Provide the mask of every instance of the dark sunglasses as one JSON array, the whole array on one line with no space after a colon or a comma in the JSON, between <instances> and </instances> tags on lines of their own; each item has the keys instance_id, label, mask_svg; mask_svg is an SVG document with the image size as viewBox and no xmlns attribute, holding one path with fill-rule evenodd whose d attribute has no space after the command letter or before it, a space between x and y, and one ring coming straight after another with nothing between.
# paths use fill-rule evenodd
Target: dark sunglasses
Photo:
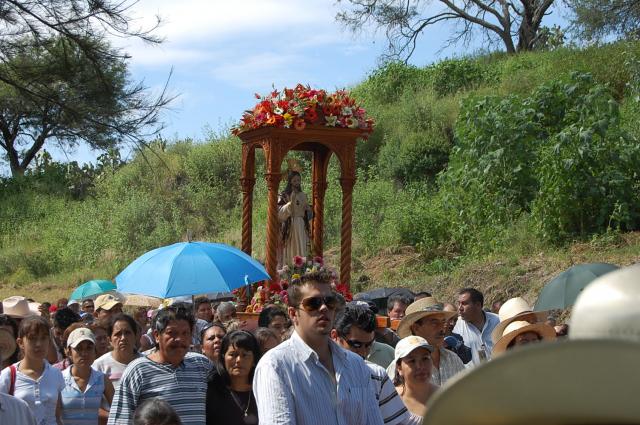
<instances>
[{"instance_id":1,"label":"dark sunglasses","mask_svg":"<svg viewBox=\"0 0 640 425\"><path fill-rule=\"evenodd\" d=\"M363 347L368 348L372 345L375 340L375 338L368 342L363 342L358 340L354 340L344 339L351 348L359 349Z\"/></svg>"},{"instance_id":2,"label":"dark sunglasses","mask_svg":"<svg viewBox=\"0 0 640 425\"><path fill-rule=\"evenodd\" d=\"M336 295L329 295L325 297L316 296L318 297L309 297L302 300L300 304L305 311L310 312L316 311L320 309L324 305L331 310L335 309L338 301Z\"/></svg>"}]
</instances>

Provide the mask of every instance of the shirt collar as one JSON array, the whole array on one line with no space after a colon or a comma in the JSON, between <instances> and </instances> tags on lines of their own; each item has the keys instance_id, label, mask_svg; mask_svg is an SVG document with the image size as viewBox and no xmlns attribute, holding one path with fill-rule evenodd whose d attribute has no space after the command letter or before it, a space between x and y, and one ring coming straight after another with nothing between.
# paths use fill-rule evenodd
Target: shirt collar
<instances>
[{"instance_id":1,"label":"shirt collar","mask_svg":"<svg viewBox=\"0 0 640 425\"><path fill-rule=\"evenodd\" d=\"M316 352L304 342L295 329L290 338L292 346L301 358L305 360L311 357L317 360L318 356ZM345 350L329 338L328 337L328 341L332 356L336 356L343 360L345 359L347 355Z\"/></svg>"}]
</instances>

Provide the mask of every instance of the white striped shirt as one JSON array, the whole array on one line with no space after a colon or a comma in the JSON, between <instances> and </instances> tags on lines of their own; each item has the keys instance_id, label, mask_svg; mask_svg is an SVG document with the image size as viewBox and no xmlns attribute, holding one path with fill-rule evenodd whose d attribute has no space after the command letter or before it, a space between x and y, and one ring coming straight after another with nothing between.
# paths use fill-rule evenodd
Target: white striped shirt
<instances>
[{"instance_id":1,"label":"white striped shirt","mask_svg":"<svg viewBox=\"0 0 640 425\"><path fill-rule=\"evenodd\" d=\"M332 341L328 340L331 351L337 387L327 370L320 362L318 355L301 339L297 332L293 332L291 338L266 353L258 363L255 373L253 386L258 408L259 423L275 425L384 425L372 386L370 370L359 356L343 349Z\"/></svg>"},{"instance_id":2,"label":"white striped shirt","mask_svg":"<svg viewBox=\"0 0 640 425\"><path fill-rule=\"evenodd\" d=\"M416 425L422 423L421 419L417 422L410 420L410 414L396 390L385 369L376 364L366 361L366 365L369 367L371 374L371 380L382 417L385 425L405 425L415 423Z\"/></svg>"},{"instance_id":3,"label":"white striped shirt","mask_svg":"<svg viewBox=\"0 0 640 425\"><path fill-rule=\"evenodd\" d=\"M153 361L146 357L141 357L129 363L116 390L109 414L108 425L131 424L136 409L144 400L156 397L161 398L168 402L180 417L183 425L206 425L206 397L208 377L212 369L212 364L204 355L188 352L180 366L176 367L169 364L161 364Z\"/></svg>"}]
</instances>

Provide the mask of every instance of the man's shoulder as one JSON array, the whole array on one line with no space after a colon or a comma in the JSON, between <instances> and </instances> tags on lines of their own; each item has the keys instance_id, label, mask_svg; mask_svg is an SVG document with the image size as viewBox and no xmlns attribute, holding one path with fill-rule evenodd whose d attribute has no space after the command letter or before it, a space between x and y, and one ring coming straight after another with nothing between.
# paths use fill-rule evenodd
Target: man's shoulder
<instances>
[{"instance_id":1,"label":"man's shoulder","mask_svg":"<svg viewBox=\"0 0 640 425\"><path fill-rule=\"evenodd\" d=\"M490 312L485 312L486 318L492 328L496 326L500 321L500 319L498 315L494 313Z\"/></svg>"},{"instance_id":2,"label":"man's shoulder","mask_svg":"<svg viewBox=\"0 0 640 425\"><path fill-rule=\"evenodd\" d=\"M23 400L10 395L6 394L0 392L0 404L3 408L2 410L6 412L18 413L21 416L20 419L29 418L33 415L28 404Z\"/></svg>"},{"instance_id":3,"label":"man's shoulder","mask_svg":"<svg viewBox=\"0 0 640 425\"><path fill-rule=\"evenodd\" d=\"M457 354L447 349L441 348L440 353L442 357L446 362L455 367L457 367L461 369L464 369L464 364Z\"/></svg>"},{"instance_id":4,"label":"man's shoulder","mask_svg":"<svg viewBox=\"0 0 640 425\"><path fill-rule=\"evenodd\" d=\"M187 367L203 367L207 369L211 369L212 365L213 365L209 359L209 358L204 355L200 353L194 352L189 352L185 355L184 362Z\"/></svg>"},{"instance_id":5,"label":"man's shoulder","mask_svg":"<svg viewBox=\"0 0 640 425\"><path fill-rule=\"evenodd\" d=\"M279 364L294 363L298 363L301 359L295 355L295 348L292 340L288 339L277 346L270 350L261 357L259 363L269 364L274 365Z\"/></svg>"},{"instance_id":6,"label":"man's shoulder","mask_svg":"<svg viewBox=\"0 0 640 425\"><path fill-rule=\"evenodd\" d=\"M382 367L377 364L371 362L367 360L365 360L365 364L369 369L371 373L372 378L381 380L388 376L386 370Z\"/></svg>"}]
</instances>

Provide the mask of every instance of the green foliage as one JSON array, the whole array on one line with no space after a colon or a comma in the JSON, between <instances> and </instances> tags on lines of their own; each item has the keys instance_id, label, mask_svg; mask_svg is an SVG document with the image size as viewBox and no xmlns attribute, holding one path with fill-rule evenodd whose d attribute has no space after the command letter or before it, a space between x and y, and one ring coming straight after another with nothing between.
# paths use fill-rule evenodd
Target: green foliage
<instances>
[{"instance_id":1,"label":"green foliage","mask_svg":"<svg viewBox=\"0 0 640 425\"><path fill-rule=\"evenodd\" d=\"M548 244L563 244L574 239L602 240L597 234L608 235L640 227L637 139L640 135L638 92L640 43L619 43L580 50L563 48L543 52L450 60L422 69L398 63L386 64L353 90L378 123L370 139L357 145L358 178L353 197L353 249L355 261L410 245L420 253L421 267L429 273L447 273L467 259L505 252L511 257L541 251ZM155 141L124 165L117 150L108 151L95 165L59 164L43 151L24 176L0 180L0 284L18 285L60 274L76 280L93 276L91 271L114 274L145 250L182 240L190 230L196 238L240 245L241 193L239 188L241 145L236 138L210 134L205 141ZM325 206L325 250L335 253L339 248L342 204L338 160L331 158ZM253 245L256 258L264 258L267 194L263 152L257 151L253 223ZM297 153L290 154L303 163L303 190L311 194L310 155Z\"/></svg>"},{"instance_id":2,"label":"green foliage","mask_svg":"<svg viewBox=\"0 0 640 425\"><path fill-rule=\"evenodd\" d=\"M457 93L457 92L474 88L483 83L494 82L497 76L492 73L490 68L482 65L479 61L468 58L451 59L438 62L426 68L427 75L434 90L440 97Z\"/></svg>"}]
</instances>

